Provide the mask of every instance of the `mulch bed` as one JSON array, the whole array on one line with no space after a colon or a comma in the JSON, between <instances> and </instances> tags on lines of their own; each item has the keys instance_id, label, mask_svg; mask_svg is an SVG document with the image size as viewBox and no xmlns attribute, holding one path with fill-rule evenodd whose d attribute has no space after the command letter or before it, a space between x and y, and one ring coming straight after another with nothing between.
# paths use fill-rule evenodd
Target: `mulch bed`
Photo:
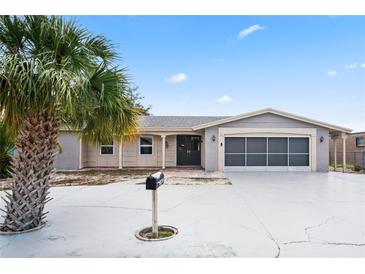
<instances>
[{"instance_id":1,"label":"mulch bed","mask_svg":"<svg viewBox=\"0 0 365 274\"><path fill-rule=\"evenodd\" d=\"M147 176L156 171L157 170L134 170L99 170L91 169L87 170L64 172L57 172L53 178L51 184L52 187L63 186L71 186L94 185L103 185L118 182L133 182L137 184L144 184ZM210 175L198 177L190 177L183 173L178 175L174 174L172 176L166 175L165 184L170 185L231 185L230 181L226 178L222 177L220 178L208 177ZM11 186L11 179L0 179L0 190L8 190Z\"/></svg>"}]
</instances>

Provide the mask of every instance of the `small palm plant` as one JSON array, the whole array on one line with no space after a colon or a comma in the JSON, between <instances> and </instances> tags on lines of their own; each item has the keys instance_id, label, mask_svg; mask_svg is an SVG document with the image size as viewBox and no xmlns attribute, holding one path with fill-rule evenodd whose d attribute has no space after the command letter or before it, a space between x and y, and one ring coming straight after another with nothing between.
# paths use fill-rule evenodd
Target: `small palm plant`
<instances>
[{"instance_id":1,"label":"small palm plant","mask_svg":"<svg viewBox=\"0 0 365 274\"><path fill-rule=\"evenodd\" d=\"M90 33L87 29L80 27L73 21L66 21L63 17L53 16L0 16L0 112L5 123L16 137L15 146L18 154L14 159L12 191L6 195L5 218L0 230L4 232L19 232L34 229L44 224L46 214L44 208L49 199L49 183L54 170L54 163L57 152L59 129L63 127L78 129L82 138L93 143L107 142L113 139L121 140L133 136L137 131L140 112L128 94L128 82L124 70L114 65L118 57L111 42L103 36Z\"/></svg>"},{"instance_id":2,"label":"small palm plant","mask_svg":"<svg viewBox=\"0 0 365 274\"><path fill-rule=\"evenodd\" d=\"M11 141L11 139L8 133L5 125L3 125L0 121L0 178L5 178L9 177L10 173L11 161L11 156L13 149L13 145Z\"/></svg>"}]
</instances>

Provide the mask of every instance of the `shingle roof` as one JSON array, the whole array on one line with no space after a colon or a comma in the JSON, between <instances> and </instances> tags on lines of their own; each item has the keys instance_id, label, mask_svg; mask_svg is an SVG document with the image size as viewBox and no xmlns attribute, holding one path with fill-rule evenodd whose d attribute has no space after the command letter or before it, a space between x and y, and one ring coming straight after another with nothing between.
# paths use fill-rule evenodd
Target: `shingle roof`
<instances>
[{"instance_id":1,"label":"shingle roof","mask_svg":"<svg viewBox=\"0 0 365 274\"><path fill-rule=\"evenodd\" d=\"M212 122L221 119L229 117L227 116L142 116L140 124L142 128L188 128L202 124Z\"/></svg>"}]
</instances>

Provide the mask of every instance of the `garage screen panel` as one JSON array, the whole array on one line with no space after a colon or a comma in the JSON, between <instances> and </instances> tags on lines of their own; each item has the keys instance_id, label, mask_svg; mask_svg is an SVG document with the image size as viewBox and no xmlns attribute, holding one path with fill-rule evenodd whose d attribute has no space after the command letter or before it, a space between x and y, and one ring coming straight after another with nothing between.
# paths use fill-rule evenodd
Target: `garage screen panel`
<instances>
[{"instance_id":1,"label":"garage screen panel","mask_svg":"<svg viewBox=\"0 0 365 274\"><path fill-rule=\"evenodd\" d=\"M293 137L289 139L289 166L309 166L309 138L299 137Z\"/></svg>"},{"instance_id":2,"label":"garage screen panel","mask_svg":"<svg viewBox=\"0 0 365 274\"><path fill-rule=\"evenodd\" d=\"M267 159L267 155L265 154L247 154L247 166L266 166Z\"/></svg>"},{"instance_id":3,"label":"garage screen panel","mask_svg":"<svg viewBox=\"0 0 365 274\"><path fill-rule=\"evenodd\" d=\"M287 154L288 150L288 137L269 137L268 140L268 153L272 153Z\"/></svg>"},{"instance_id":4,"label":"garage screen panel","mask_svg":"<svg viewBox=\"0 0 365 274\"><path fill-rule=\"evenodd\" d=\"M307 153L306 155L304 154L300 155L298 154L290 154L289 159L289 166L309 166L309 156Z\"/></svg>"},{"instance_id":5,"label":"garage screen panel","mask_svg":"<svg viewBox=\"0 0 365 274\"><path fill-rule=\"evenodd\" d=\"M225 166L245 166L245 155L243 154L226 154L225 157Z\"/></svg>"},{"instance_id":6,"label":"garage screen panel","mask_svg":"<svg viewBox=\"0 0 365 274\"><path fill-rule=\"evenodd\" d=\"M268 137L268 166L288 166L288 137Z\"/></svg>"},{"instance_id":7,"label":"garage screen panel","mask_svg":"<svg viewBox=\"0 0 365 274\"><path fill-rule=\"evenodd\" d=\"M265 137L248 137L247 140L247 153L264 153L266 154L267 147L266 144L267 138Z\"/></svg>"},{"instance_id":8,"label":"garage screen panel","mask_svg":"<svg viewBox=\"0 0 365 274\"><path fill-rule=\"evenodd\" d=\"M301 153L308 154L309 152L309 140L308 138L300 137L291 137L289 141L289 152L292 153Z\"/></svg>"},{"instance_id":9,"label":"garage screen panel","mask_svg":"<svg viewBox=\"0 0 365 274\"><path fill-rule=\"evenodd\" d=\"M245 153L245 138L243 137L226 137L225 140L225 151L227 154L232 153Z\"/></svg>"},{"instance_id":10,"label":"garage screen panel","mask_svg":"<svg viewBox=\"0 0 365 274\"><path fill-rule=\"evenodd\" d=\"M248 137L247 140L247 166L266 166L267 162L267 138L265 137Z\"/></svg>"},{"instance_id":11,"label":"garage screen panel","mask_svg":"<svg viewBox=\"0 0 365 274\"><path fill-rule=\"evenodd\" d=\"M268 157L268 166L288 166L288 155L286 154L269 154Z\"/></svg>"},{"instance_id":12,"label":"garage screen panel","mask_svg":"<svg viewBox=\"0 0 365 274\"><path fill-rule=\"evenodd\" d=\"M225 166L245 166L245 146L246 138L244 137L226 137L225 140Z\"/></svg>"}]
</instances>

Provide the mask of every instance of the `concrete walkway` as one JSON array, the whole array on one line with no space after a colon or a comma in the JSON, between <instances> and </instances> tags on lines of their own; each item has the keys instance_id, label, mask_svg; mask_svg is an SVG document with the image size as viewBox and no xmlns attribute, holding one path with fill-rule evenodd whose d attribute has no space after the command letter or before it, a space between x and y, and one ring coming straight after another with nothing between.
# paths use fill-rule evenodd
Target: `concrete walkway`
<instances>
[{"instance_id":1,"label":"concrete walkway","mask_svg":"<svg viewBox=\"0 0 365 274\"><path fill-rule=\"evenodd\" d=\"M0 257L365 257L365 176L356 174L328 173L235 173L227 174L234 185L206 185L194 186L172 185L162 186L159 191L159 215L160 223L179 227L180 234L172 240L157 242L143 242L136 239L134 235L136 230L150 225L151 213L151 192L145 190L143 185L128 183L118 183L101 186L67 187L52 188L51 194L54 199L48 205L49 214L47 226L39 231L12 236L0 236Z\"/></svg>"}]
</instances>

